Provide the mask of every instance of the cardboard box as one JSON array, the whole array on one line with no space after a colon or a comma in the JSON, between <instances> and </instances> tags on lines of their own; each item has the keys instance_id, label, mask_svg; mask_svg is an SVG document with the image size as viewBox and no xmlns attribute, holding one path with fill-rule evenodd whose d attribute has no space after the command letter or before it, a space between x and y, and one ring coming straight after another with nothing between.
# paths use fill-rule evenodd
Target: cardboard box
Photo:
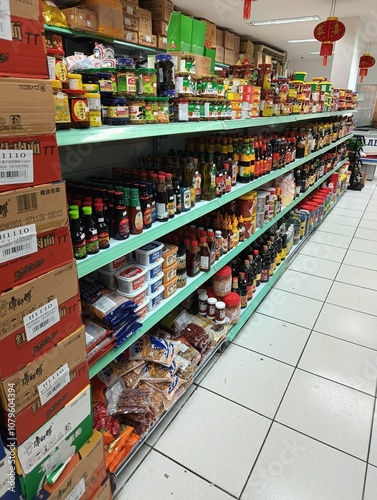
<instances>
[{"instance_id":1,"label":"cardboard box","mask_svg":"<svg viewBox=\"0 0 377 500\"><path fill-rule=\"evenodd\" d=\"M46 482L48 476L75 455L92 435L93 420L91 406L91 388L88 386L65 406L59 413L49 420L17 448L16 469L22 494L29 500L33 499ZM64 494L62 498L67 498Z\"/></svg>"},{"instance_id":2,"label":"cardboard box","mask_svg":"<svg viewBox=\"0 0 377 500\"><path fill-rule=\"evenodd\" d=\"M254 53L254 45L252 41L250 40L241 40L240 45L240 51L241 53L252 54Z\"/></svg>"},{"instance_id":3,"label":"cardboard box","mask_svg":"<svg viewBox=\"0 0 377 500\"><path fill-rule=\"evenodd\" d=\"M234 48L233 50L238 54L240 51L240 37L238 35L234 35Z\"/></svg>"},{"instance_id":4,"label":"cardboard box","mask_svg":"<svg viewBox=\"0 0 377 500\"><path fill-rule=\"evenodd\" d=\"M143 0L139 3L141 7L152 12L152 21L162 21L169 22L171 15L173 11L173 3L169 0Z\"/></svg>"},{"instance_id":5,"label":"cardboard box","mask_svg":"<svg viewBox=\"0 0 377 500\"><path fill-rule=\"evenodd\" d=\"M223 63L224 63L224 47L216 46L216 57L215 55L216 62Z\"/></svg>"},{"instance_id":6,"label":"cardboard box","mask_svg":"<svg viewBox=\"0 0 377 500\"><path fill-rule=\"evenodd\" d=\"M145 33L151 33L153 32L152 23L152 13L149 11L145 9L139 8L139 31ZM159 33L155 33L153 34L157 34Z\"/></svg>"},{"instance_id":7,"label":"cardboard box","mask_svg":"<svg viewBox=\"0 0 377 500\"><path fill-rule=\"evenodd\" d=\"M96 13L88 9L81 7L71 7L73 8L64 9L63 12L65 14L68 26L73 29L95 32L99 31L98 30L98 18Z\"/></svg>"},{"instance_id":8,"label":"cardboard box","mask_svg":"<svg viewBox=\"0 0 377 500\"><path fill-rule=\"evenodd\" d=\"M205 49L204 53L206 57L209 57L211 61L210 68L210 73L213 74L214 74L216 52L216 50L207 48L206 48Z\"/></svg>"},{"instance_id":9,"label":"cardboard box","mask_svg":"<svg viewBox=\"0 0 377 500\"><path fill-rule=\"evenodd\" d=\"M12 136L13 137L19 137L27 135L42 134L55 133L55 115L51 82L48 80L43 80L24 78L0 78L0 138Z\"/></svg>"},{"instance_id":10,"label":"cardboard box","mask_svg":"<svg viewBox=\"0 0 377 500\"><path fill-rule=\"evenodd\" d=\"M159 49L163 49L166 50L167 46L167 38L166 36L158 35L157 38L157 46Z\"/></svg>"},{"instance_id":11,"label":"cardboard box","mask_svg":"<svg viewBox=\"0 0 377 500\"><path fill-rule=\"evenodd\" d=\"M98 32L106 36L122 39L124 34L123 17L123 7L120 0L82 0L80 5L88 8L96 13L98 18Z\"/></svg>"},{"instance_id":12,"label":"cardboard box","mask_svg":"<svg viewBox=\"0 0 377 500\"><path fill-rule=\"evenodd\" d=\"M5 158L0 159L0 192L48 183L60 180L62 176L61 172L58 148L55 134L45 134L41 135L0 138L0 153L5 154ZM20 158L19 153L27 152L25 158L24 168L20 168L19 164L15 169L13 161ZM27 183L24 181L30 179Z\"/></svg>"},{"instance_id":13,"label":"cardboard box","mask_svg":"<svg viewBox=\"0 0 377 500\"><path fill-rule=\"evenodd\" d=\"M225 64L234 65L237 63L238 54L233 50L232 50L225 48L224 51L224 62Z\"/></svg>"},{"instance_id":14,"label":"cardboard box","mask_svg":"<svg viewBox=\"0 0 377 500\"><path fill-rule=\"evenodd\" d=\"M216 29L216 46L223 47L224 47L224 34L223 30L219 29Z\"/></svg>"},{"instance_id":15,"label":"cardboard box","mask_svg":"<svg viewBox=\"0 0 377 500\"><path fill-rule=\"evenodd\" d=\"M130 43L138 44L138 40L139 40L138 36L138 32L126 31L124 33L124 40Z\"/></svg>"},{"instance_id":16,"label":"cardboard box","mask_svg":"<svg viewBox=\"0 0 377 500\"><path fill-rule=\"evenodd\" d=\"M139 19L134 17L124 17L124 26L125 30L129 31L133 31L138 32L139 30Z\"/></svg>"},{"instance_id":17,"label":"cardboard box","mask_svg":"<svg viewBox=\"0 0 377 500\"><path fill-rule=\"evenodd\" d=\"M234 34L228 31L224 31L224 47L227 49L234 50Z\"/></svg>"},{"instance_id":18,"label":"cardboard box","mask_svg":"<svg viewBox=\"0 0 377 500\"><path fill-rule=\"evenodd\" d=\"M145 46L153 47L157 47L157 38L155 35L151 34L147 34L139 32L138 36L139 40L139 44Z\"/></svg>"},{"instance_id":19,"label":"cardboard box","mask_svg":"<svg viewBox=\"0 0 377 500\"><path fill-rule=\"evenodd\" d=\"M263 64L268 64L272 65L272 56L271 56L267 54L263 54Z\"/></svg>"},{"instance_id":20,"label":"cardboard box","mask_svg":"<svg viewBox=\"0 0 377 500\"><path fill-rule=\"evenodd\" d=\"M9 450L5 450L5 456L1 459L0 464L0 496L1 500L20 500L20 493L18 485L17 477L14 477L15 475L13 470L11 470L11 458Z\"/></svg>"},{"instance_id":21,"label":"cardboard box","mask_svg":"<svg viewBox=\"0 0 377 500\"><path fill-rule=\"evenodd\" d=\"M125 2L127 1L122 1L123 9L123 15L127 17L133 17L138 18L139 16L139 7L133 3Z\"/></svg>"},{"instance_id":22,"label":"cardboard box","mask_svg":"<svg viewBox=\"0 0 377 500\"><path fill-rule=\"evenodd\" d=\"M199 55L203 56L204 54L206 26L205 22L193 19L192 25L191 46L190 52Z\"/></svg>"},{"instance_id":23,"label":"cardboard box","mask_svg":"<svg viewBox=\"0 0 377 500\"><path fill-rule=\"evenodd\" d=\"M180 12L173 12L171 16L169 24L168 29L167 43L169 51L190 52L191 48L192 36L193 19L190 17L184 15Z\"/></svg>"},{"instance_id":24,"label":"cardboard box","mask_svg":"<svg viewBox=\"0 0 377 500\"><path fill-rule=\"evenodd\" d=\"M180 52L181 53L176 52L172 52L169 54L173 57L173 61L176 71L180 71L180 63L181 57L189 55L194 57L194 62L192 68L192 73L198 76L202 76L210 74L211 63L211 59L207 57L188 53Z\"/></svg>"},{"instance_id":25,"label":"cardboard box","mask_svg":"<svg viewBox=\"0 0 377 500\"><path fill-rule=\"evenodd\" d=\"M161 35L167 37L168 27L168 22L162 21L152 21L152 30L153 34L157 35Z\"/></svg>"},{"instance_id":26,"label":"cardboard box","mask_svg":"<svg viewBox=\"0 0 377 500\"><path fill-rule=\"evenodd\" d=\"M103 438L100 432L94 430L92 435L88 441L84 444L67 465L64 471L54 485L46 484L40 492L36 496L35 500L63 500L63 498L71 498L72 491L76 488L83 495L77 496L72 496L72 498L80 498L80 500L90 500L94 498L108 500L112 498L110 484L110 480L106 478L106 473ZM107 491L108 495L104 495Z\"/></svg>"},{"instance_id":27,"label":"cardboard box","mask_svg":"<svg viewBox=\"0 0 377 500\"><path fill-rule=\"evenodd\" d=\"M255 50L254 53L254 64L256 68L259 64L263 64L264 56L264 54L260 51Z\"/></svg>"},{"instance_id":28,"label":"cardboard box","mask_svg":"<svg viewBox=\"0 0 377 500\"><path fill-rule=\"evenodd\" d=\"M206 47L211 49L211 48L215 49L216 47L216 24L215 24L204 19L200 20L206 24L205 41L205 45Z\"/></svg>"},{"instance_id":29,"label":"cardboard box","mask_svg":"<svg viewBox=\"0 0 377 500\"><path fill-rule=\"evenodd\" d=\"M17 0L10 0L10 10L11 16L15 16L27 19L34 20L42 20L41 11L41 5L39 0L29 0L28 2L24 2Z\"/></svg>"},{"instance_id":30,"label":"cardboard box","mask_svg":"<svg viewBox=\"0 0 377 500\"><path fill-rule=\"evenodd\" d=\"M0 377L5 379L37 358L81 326L81 311L79 299L76 263L71 262L0 295L0 319L1 323L0 336Z\"/></svg>"}]
</instances>

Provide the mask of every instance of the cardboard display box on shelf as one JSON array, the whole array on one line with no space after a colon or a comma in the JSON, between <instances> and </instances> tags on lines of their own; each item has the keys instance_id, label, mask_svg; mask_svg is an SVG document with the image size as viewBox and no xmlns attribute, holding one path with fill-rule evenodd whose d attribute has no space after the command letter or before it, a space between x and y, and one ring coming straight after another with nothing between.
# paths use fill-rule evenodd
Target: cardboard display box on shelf
<instances>
[{"instance_id":1,"label":"cardboard display box on shelf","mask_svg":"<svg viewBox=\"0 0 377 500\"><path fill-rule=\"evenodd\" d=\"M224 47L224 34L223 30L219 29L216 29L216 46L223 47Z\"/></svg>"},{"instance_id":2,"label":"cardboard display box on shelf","mask_svg":"<svg viewBox=\"0 0 377 500\"><path fill-rule=\"evenodd\" d=\"M137 44L138 44L139 37L138 32L126 31L124 33L124 40L130 43Z\"/></svg>"},{"instance_id":3,"label":"cardboard display box on shelf","mask_svg":"<svg viewBox=\"0 0 377 500\"><path fill-rule=\"evenodd\" d=\"M155 48L157 47L157 38L156 36L152 34L148 34L139 32L138 37L140 46L141 45L150 47Z\"/></svg>"},{"instance_id":4,"label":"cardboard display box on shelf","mask_svg":"<svg viewBox=\"0 0 377 500\"><path fill-rule=\"evenodd\" d=\"M157 35L159 33L154 33L152 25L152 13L149 11L145 9L139 8L139 31L143 33L152 33Z\"/></svg>"},{"instance_id":5,"label":"cardboard display box on shelf","mask_svg":"<svg viewBox=\"0 0 377 500\"><path fill-rule=\"evenodd\" d=\"M173 12L171 16L168 28L167 41L168 51L186 52L191 52L192 34L193 20L191 17L183 15L181 12Z\"/></svg>"},{"instance_id":6,"label":"cardboard display box on shelf","mask_svg":"<svg viewBox=\"0 0 377 500\"><path fill-rule=\"evenodd\" d=\"M54 484L46 484L40 492L36 496L35 500L62 500L62 492L64 492L64 498L80 498L80 500L90 500L94 499L103 500L109 500L112 498L111 493L110 481L106 479L106 470L104 452L104 446L102 434L94 429L92 436L89 439L71 459L65 468L62 474ZM77 491L77 495L71 496L75 487Z\"/></svg>"},{"instance_id":7,"label":"cardboard display box on shelf","mask_svg":"<svg viewBox=\"0 0 377 500\"><path fill-rule=\"evenodd\" d=\"M0 382L0 395L3 412L1 420L4 430L7 426L7 416L9 387L13 388L15 411L14 421L16 434L8 437L16 439L18 446L23 442L33 433L63 408L66 402L71 400L89 384L89 375L86 354L85 327L81 327L35 360L9 377Z\"/></svg>"},{"instance_id":8,"label":"cardboard display box on shelf","mask_svg":"<svg viewBox=\"0 0 377 500\"><path fill-rule=\"evenodd\" d=\"M255 67L258 67L259 64L263 64L264 58L264 54L260 51L254 51L254 61Z\"/></svg>"},{"instance_id":9,"label":"cardboard display box on shelf","mask_svg":"<svg viewBox=\"0 0 377 500\"><path fill-rule=\"evenodd\" d=\"M206 26L205 22L199 20L193 19L192 24L191 43L191 47L190 51L191 53L203 56L204 54L205 40Z\"/></svg>"},{"instance_id":10,"label":"cardboard display box on shelf","mask_svg":"<svg viewBox=\"0 0 377 500\"><path fill-rule=\"evenodd\" d=\"M79 296L76 262L71 262L3 293L0 297L0 315L2 326L0 333L0 376L3 380L27 365L73 332L81 326L81 310Z\"/></svg>"},{"instance_id":11,"label":"cardboard display box on shelf","mask_svg":"<svg viewBox=\"0 0 377 500\"><path fill-rule=\"evenodd\" d=\"M224 48L231 50L234 50L234 34L228 31L224 31Z\"/></svg>"},{"instance_id":12,"label":"cardboard display box on shelf","mask_svg":"<svg viewBox=\"0 0 377 500\"><path fill-rule=\"evenodd\" d=\"M234 46L233 50L238 54L240 51L240 36L236 35L234 35Z\"/></svg>"},{"instance_id":13,"label":"cardboard display box on shelf","mask_svg":"<svg viewBox=\"0 0 377 500\"><path fill-rule=\"evenodd\" d=\"M15 137L38 134L51 134L55 133L55 118L54 105L51 81L45 80L26 78L0 78L0 138Z\"/></svg>"},{"instance_id":14,"label":"cardboard display box on shelf","mask_svg":"<svg viewBox=\"0 0 377 500\"><path fill-rule=\"evenodd\" d=\"M200 20L205 23L206 27L205 36L205 46L210 49L215 49L216 47L216 24L213 23L204 19Z\"/></svg>"},{"instance_id":15,"label":"cardboard display box on shelf","mask_svg":"<svg viewBox=\"0 0 377 500\"><path fill-rule=\"evenodd\" d=\"M216 50L207 48L205 46L204 55L205 53L205 57L209 57L211 61L210 72L212 74L214 73L215 65L216 54Z\"/></svg>"},{"instance_id":16,"label":"cardboard display box on shelf","mask_svg":"<svg viewBox=\"0 0 377 500\"><path fill-rule=\"evenodd\" d=\"M167 48L167 38L166 36L158 35L157 38L157 46L159 49L163 49L166 50Z\"/></svg>"},{"instance_id":17,"label":"cardboard display box on shelf","mask_svg":"<svg viewBox=\"0 0 377 500\"><path fill-rule=\"evenodd\" d=\"M181 58L185 58L188 54L194 58L194 62L192 68L192 73L198 76L204 76L210 74L211 63L211 59L207 57L188 53L180 52L182 53L176 52L169 52L173 59L174 66L176 71L180 71L180 64Z\"/></svg>"},{"instance_id":18,"label":"cardboard display box on shelf","mask_svg":"<svg viewBox=\"0 0 377 500\"><path fill-rule=\"evenodd\" d=\"M124 17L124 26L125 30L130 31L138 32L139 30L139 19L134 17Z\"/></svg>"},{"instance_id":19,"label":"cardboard display box on shelf","mask_svg":"<svg viewBox=\"0 0 377 500\"><path fill-rule=\"evenodd\" d=\"M138 18L139 16L139 6L134 4L135 3L130 3L127 1L122 0L123 10L123 15L127 17L133 17Z\"/></svg>"},{"instance_id":20,"label":"cardboard display box on shelf","mask_svg":"<svg viewBox=\"0 0 377 500\"><path fill-rule=\"evenodd\" d=\"M241 53L252 54L254 53L254 45L252 41L251 40L243 39L240 43L240 51Z\"/></svg>"},{"instance_id":21,"label":"cardboard display box on shelf","mask_svg":"<svg viewBox=\"0 0 377 500\"><path fill-rule=\"evenodd\" d=\"M119 39L123 39L124 32L123 9L122 2L119 0L81 0L80 5L88 8L96 13L98 18L98 32L103 35Z\"/></svg>"},{"instance_id":22,"label":"cardboard display box on shelf","mask_svg":"<svg viewBox=\"0 0 377 500\"><path fill-rule=\"evenodd\" d=\"M223 63L224 63L224 47L216 46L216 57L215 55L216 62Z\"/></svg>"},{"instance_id":23,"label":"cardboard display box on shelf","mask_svg":"<svg viewBox=\"0 0 377 500\"><path fill-rule=\"evenodd\" d=\"M167 37L168 28L168 24L170 23L163 21L152 21L152 30L153 34L157 35L161 35Z\"/></svg>"},{"instance_id":24,"label":"cardboard display box on shelf","mask_svg":"<svg viewBox=\"0 0 377 500\"><path fill-rule=\"evenodd\" d=\"M238 57L238 53L237 53L233 50L232 50L225 48L224 51L224 63L230 65L234 65L237 63Z\"/></svg>"},{"instance_id":25,"label":"cardboard display box on shelf","mask_svg":"<svg viewBox=\"0 0 377 500\"><path fill-rule=\"evenodd\" d=\"M39 0L31 0L28 2L20 2L16 0L10 0L8 7L10 11L10 22L7 22L6 7L5 7L5 22L2 23L3 28L0 40L0 76L42 78L48 78L48 74L46 60L46 51L44 37L44 27L41 13Z\"/></svg>"},{"instance_id":26,"label":"cardboard display box on shelf","mask_svg":"<svg viewBox=\"0 0 377 500\"><path fill-rule=\"evenodd\" d=\"M98 32L98 18L96 13L88 9L81 7L71 7L73 8L63 9L63 13L65 14L67 23L70 29L74 29L93 32Z\"/></svg>"},{"instance_id":27,"label":"cardboard display box on shelf","mask_svg":"<svg viewBox=\"0 0 377 500\"><path fill-rule=\"evenodd\" d=\"M22 494L29 500L33 499L47 482L47 478L52 472L56 471L67 462L72 459L91 437L93 433L93 423L91 403L91 387L88 386L72 400L67 402L64 408L42 426L17 448L16 463L16 470ZM62 498L67 498L64 494Z\"/></svg>"},{"instance_id":28,"label":"cardboard display box on shelf","mask_svg":"<svg viewBox=\"0 0 377 500\"><path fill-rule=\"evenodd\" d=\"M141 0L140 5L141 7L152 12L152 21L162 21L169 22L174 7L172 2L169 0Z\"/></svg>"},{"instance_id":29,"label":"cardboard display box on shelf","mask_svg":"<svg viewBox=\"0 0 377 500\"><path fill-rule=\"evenodd\" d=\"M15 137L12 136L0 138L0 150L2 154L0 161L0 192L23 188L58 181L62 178L58 148L55 134L44 134L38 135Z\"/></svg>"}]
</instances>

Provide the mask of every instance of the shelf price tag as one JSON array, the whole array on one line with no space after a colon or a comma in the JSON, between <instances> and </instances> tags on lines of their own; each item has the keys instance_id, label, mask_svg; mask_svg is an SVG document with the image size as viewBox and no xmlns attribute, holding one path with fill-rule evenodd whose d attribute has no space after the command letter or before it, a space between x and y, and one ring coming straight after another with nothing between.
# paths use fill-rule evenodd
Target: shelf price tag
<instances>
[{"instance_id":1,"label":"shelf price tag","mask_svg":"<svg viewBox=\"0 0 377 500\"><path fill-rule=\"evenodd\" d=\"M26 337L28 341L33 339L58 322L60 319L58 304L57 299L54 299L38 309L26 315L23 319L25 330Z\"/></svg>"},{"instance_id":2,"label":"shelf price tag","mask_svg":"<svg viewBox=\"0 0 377 500\"><path fill-rule=\"evenodd\" d=\"M11 22L10 7L9 0L0 0L0 38L5 40L12 41L12 29Z\"/></svg>"},{"instance_id":3,"label":"shelf price tag","mask_svg":"<svg viewBox=\"0 0 377 500\"><path fill-rule=\"evenodd\" d=\"M33 151L29 150L4 150L0 152L0 185L12 184L30 183L34 181L33 160Z\"/></svg>"}]
</instances>

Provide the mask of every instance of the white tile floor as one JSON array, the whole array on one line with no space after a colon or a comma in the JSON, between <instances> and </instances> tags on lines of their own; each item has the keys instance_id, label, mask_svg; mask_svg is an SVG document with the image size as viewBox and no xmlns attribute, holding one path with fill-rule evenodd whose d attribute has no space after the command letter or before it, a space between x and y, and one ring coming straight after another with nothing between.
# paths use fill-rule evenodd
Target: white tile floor
<instances>
[{"instance_id":1,"label":"white tile floor","mask_svg":"<svg viewBox=\"0 0 377 500\"><path fill-rule=\"evenodd\" d=\"M323 224L311 237L272 290L224 353L216 356L211 365L157 429L127 467L127 482L117 496L117 500L165 500L169 498L186 500L377 500L377 417L376 412L377 350L377 180L376 180L369 182L361 193L348 191Z\"/></svg>"}]
</instances>

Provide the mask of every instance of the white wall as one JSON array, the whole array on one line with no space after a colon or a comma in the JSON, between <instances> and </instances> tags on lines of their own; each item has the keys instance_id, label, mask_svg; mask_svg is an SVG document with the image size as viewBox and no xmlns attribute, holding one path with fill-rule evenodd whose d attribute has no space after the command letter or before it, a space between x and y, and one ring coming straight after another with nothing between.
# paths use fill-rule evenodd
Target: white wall
<instances>
[{"instance_id":1,"label":"white wall","mask_svg":"<svg viewBox=\"0 0 377 500\"><path fill-rule=\"evenodd\" d=\"M306 81L312 81L313 77L324 77L330 80L331 69L332 65L332 58L328 58L327 66L322 66L322 57L318 56L312 56L308 55L306 58L298 60L289 61L289 72L304 71L308 73Z\"/></svg>"}]
</instances>

